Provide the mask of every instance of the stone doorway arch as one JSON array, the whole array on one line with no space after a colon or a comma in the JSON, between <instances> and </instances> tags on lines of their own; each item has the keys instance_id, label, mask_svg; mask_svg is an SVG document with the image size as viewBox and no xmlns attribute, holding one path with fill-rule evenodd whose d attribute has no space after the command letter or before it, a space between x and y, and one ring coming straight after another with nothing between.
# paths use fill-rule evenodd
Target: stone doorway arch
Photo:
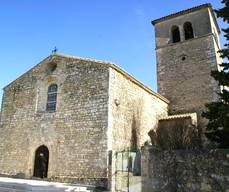
<instances>
[{"instance_id":1,"label":"stone doorway arch","mask_svg":"<svg viewBox=\"0 0 229 192\"><path fill-rule=\"evenodd\" d=\"M42 178L47 178L48 168L49 156L49 152L48 148L44 145L39 146L35 152L35 156L34 169L34 175L32 176Z\"/></svg>"}]
</instances>

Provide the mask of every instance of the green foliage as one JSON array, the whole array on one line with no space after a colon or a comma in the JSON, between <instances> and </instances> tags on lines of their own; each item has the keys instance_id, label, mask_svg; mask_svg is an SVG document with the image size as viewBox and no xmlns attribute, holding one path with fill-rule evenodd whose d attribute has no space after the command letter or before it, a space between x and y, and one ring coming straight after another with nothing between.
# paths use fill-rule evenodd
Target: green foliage
<instances>
[{"instance_id":1,"label":"green foliage","mask_svg":"<svg viewBox=\"0 0 229 192\"><path fill-rule=\"evenodd\" d=\"M217 15L217 17L221 17L223 20L224 21L228 23L229 23L229 0L222 0L221 3L226 5L224 7L217 10L215 10L215 11Z\"/></svg>"},{"instance_id":2,"label":"green foliage","mask_svg":"<svg viewBox=\"0 0 229 192\"><path fill-rule=\"evenodd\" d=\"M206 105L207 109L208 110L201 115L209 120L205 134L209 140L218 143L220 148L228 148L229 146L229 62L228 64L229 58L229 43L226 43L224 48L221 50L219 52L224 60L224 61L220 66L222 69L219 71L212 71L212 76L217 80L219 84L222 88L222 92L220 93L219 94L220 98L218 102L213 102ZM222 0L224 7L215 11L217 15L217 17L221 17L228 25L229 21L229 0ZM229 27L226 28L221 30L226 34L224 36L228 42L229 40Z\"/></svg>"}]
</instances>

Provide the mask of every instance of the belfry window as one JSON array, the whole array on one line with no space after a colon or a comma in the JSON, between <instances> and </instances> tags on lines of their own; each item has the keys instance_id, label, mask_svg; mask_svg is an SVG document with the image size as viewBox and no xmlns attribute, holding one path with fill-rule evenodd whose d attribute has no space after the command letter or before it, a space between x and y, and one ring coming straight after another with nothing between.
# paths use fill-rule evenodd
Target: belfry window
<instances>
[{"instance_id":1,"label":"belfry window","mask_svg":"<svg viewBox=\"0 0 229 192\"><path fill-rule=\"evenodd\" d=\"M193 28L191 23L189 22L184 23L184 27L183 25L185 36L185 40L191 39L194 38Z\"/></svg>"},{"instance_id":2,"label":"belfry window","mask_svg":"<svg viewBox=\"0 0 229 192\"><path fill-rule=\"evenodd\" d=\"M180 32L178 26L173 26L171 30L172 36L172 41L173 43L180 42Z\"/></svg>"},{"instance_id":3,"label":"belfry window","mask_svg":"<svg viewBox=\"0 0 229 192\"><path fill-rule=\"evenodd\" d=\"M48 94L47 98L46 111L49 112L55 112L56 110L57 93L58 88L59 87L55 84L53 84L49 86L48 89Z\"/></svg>"}]
</instances>

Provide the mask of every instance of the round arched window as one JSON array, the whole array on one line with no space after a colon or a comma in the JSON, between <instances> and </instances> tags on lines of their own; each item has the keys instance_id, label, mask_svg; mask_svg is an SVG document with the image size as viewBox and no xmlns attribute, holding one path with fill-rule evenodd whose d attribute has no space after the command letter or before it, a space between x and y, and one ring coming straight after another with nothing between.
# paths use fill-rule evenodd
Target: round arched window
<instances>
[{"instance_id":1,"label":"round arched window","mask_svg":"<svg viewBox=\"0 0 229 192\"><path fill-rule=\"evenodd\" d=\"M184 28L185 40L191 39L194 38L193 28L191 23L189 22L185 22L183 28Z\"/></svg>"},{"instance_id":2,"label":"round arched window","mask_svg":"<svg viewBox=\"0 0 229 192\"><path fill-rule=\"evenodd\" d=\"M171 28L172 40L173 43L180 42L180 34L179 27L178 26L174 26Z\"/></svg>"}]
</instances>

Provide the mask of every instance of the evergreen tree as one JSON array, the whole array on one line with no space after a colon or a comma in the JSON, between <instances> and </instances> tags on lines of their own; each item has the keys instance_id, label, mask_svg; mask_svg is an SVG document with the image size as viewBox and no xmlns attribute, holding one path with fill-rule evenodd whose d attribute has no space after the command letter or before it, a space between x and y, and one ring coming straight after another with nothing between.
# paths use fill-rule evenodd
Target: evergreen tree
<instances>
[{"instance_id":1,"label":"evergreen tree","mask_svg":"<svg viewBox=\"0 0 229 192\"><path fill-rule=\"evenodd\" d=\"M209 120L205 134L209 140L218 143L220 148L228 148L229 146L229 61L229 26L228 28L229 20L229 0L221 0L222 4L224 4L224 7L215 11L217 15L217 17L222 17L223 21L227 23L227 28L221 30L225 33L224 37L226 38L226 43L224 46L224 48L219 51L222 58L223 58L224 62L220 65L222 69L219 71L212 71L212 75L222 88L222 92L220 93L219 94L220 98L218 102L214 102L207 104L206 103L207 111L202 114L203 116Z\"/></svg>"}]
</instances>

